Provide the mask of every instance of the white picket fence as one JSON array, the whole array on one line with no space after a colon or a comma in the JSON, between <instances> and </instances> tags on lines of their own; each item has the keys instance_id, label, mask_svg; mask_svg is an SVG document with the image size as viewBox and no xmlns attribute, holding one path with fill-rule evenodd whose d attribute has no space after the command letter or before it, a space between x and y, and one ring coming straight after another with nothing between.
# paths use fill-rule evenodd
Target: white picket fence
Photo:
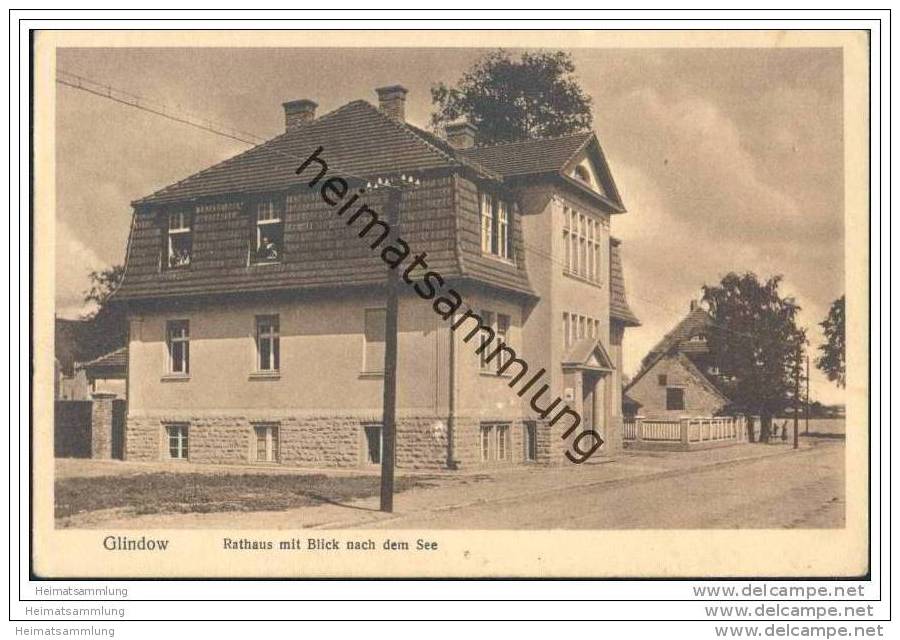
<instances>
[{"instance_id":1,"label":"white picket fence","mask_svg":"<svg viewBox=\"0 0 900 640\"><path fill-rule=\"evenodd\" d=\"M634 442L657 442L680 443L687 446L698 443L733 441L738 442L744 440L746 421L744 416L698 417L669 420L646 419L638 415L636 418L626 419L624 423L624 440Z\"/></svg>"}]
</instances>

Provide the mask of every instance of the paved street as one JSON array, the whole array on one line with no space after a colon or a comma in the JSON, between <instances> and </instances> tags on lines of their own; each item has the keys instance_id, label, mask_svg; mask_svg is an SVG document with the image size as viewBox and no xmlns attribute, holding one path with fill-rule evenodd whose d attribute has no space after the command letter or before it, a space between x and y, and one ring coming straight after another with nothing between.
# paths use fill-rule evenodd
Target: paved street
<instances>
[{"instance_id":1,"label":"paved street","mask_svg":"<svg viewBox=\"0 0 900 640\"><path fill-rule=\"evenodd\" d=\"M516 498L460 508L407 515L387 521L363 525L390 528L456 528L463 522L467 528L551 529L556 528L616 529L662 528L828 528L844 526L844 446L833 442L796 453L723 464L703 469L690 469L581 489L563 488L540 496L537 509L533 497L525 494Z\"/></svg>"},{"instance_id":2,"label":"paved street","mask_svg":"<svg viewBox=\"0 0 900 640\"><path fill-rule=\"evenodd\" d=\"M379 513L377 496L351 500L323 499L319 504L276 511L230 511L214 513L177 513L139 514L127 509L111 509L81 513L58 521L58 526L81 528L190 528L219 529L320 528L548 529L555 528L612 529L662 528L827 528L844 526L844 443L842 437L803 437L800 451L793 451L788 444L748 444L696 452L668 452L625 451L613 460L572 467L520 467L476 473L443 473L418 476L418 485L395 496L395 514ZM60 477L119 477L168 469L159 465L88 461L58 461L57 472ZM211 467L207 465L190 465L191 472L283 474L288 470ZM333 472L337 477L351 472Z\"/></svg>"}]
</instances>

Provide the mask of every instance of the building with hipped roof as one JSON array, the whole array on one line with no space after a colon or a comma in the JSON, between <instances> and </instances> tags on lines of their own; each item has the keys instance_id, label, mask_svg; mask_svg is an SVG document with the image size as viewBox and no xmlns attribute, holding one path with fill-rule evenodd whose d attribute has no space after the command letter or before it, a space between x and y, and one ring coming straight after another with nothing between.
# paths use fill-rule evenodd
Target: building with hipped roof
<instances>
[{"instance_id":1,"label":"building with hipped roof","mask_svg":"<svg viewBox=\"0 0 900 640\"><path fill-rule=\"evenodd\" d=\"M611 220L626 211L595 133L479 147L475 128L466 123L448 126L444 138L405 122L405 88L379 88L379 107L356 100L318 118L313 100L286 102L284 134L134 202L124 279L113 300L126 306L129 320L126 458L136 460L185 459L200 462L356 466L380 463L386 266L365 227L323 199L328 178L343 177L348 189L328 192L347 207L352 193L373 212L384 212L392 191L376 185L403 184L394 231L429 269L417 283L431 282L431 297L407 287L400 295L397 445L396 460L400 468L435 468L564 461L564 450L582 429L595 429L604 439L601 455L620 447L622 344L626 327L639 324L626 301L620 242L610 236ZM484 330L516 351L514 362L477 349ZM451 289L466 303L445 317L438 311L439 297ZM569 423L553 420L566 405L582 418L575 432L561 438ZM297 172L318 151L329 172L314 184L315 168ZM518 393L515 382L533 377L536 382L528 395ZM468 322L466 309L479 318Z\"/></svg>"}]
</instances>

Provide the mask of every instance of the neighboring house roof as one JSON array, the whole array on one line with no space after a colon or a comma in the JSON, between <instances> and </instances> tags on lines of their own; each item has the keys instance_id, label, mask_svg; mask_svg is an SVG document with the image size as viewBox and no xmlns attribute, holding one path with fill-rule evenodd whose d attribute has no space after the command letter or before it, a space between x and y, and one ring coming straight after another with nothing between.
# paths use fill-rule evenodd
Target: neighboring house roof
<instances>
[{"instance_id":1,"label":"neighboring house roof","mask_svg":"<svg viewBox=\"0 0 900 640\"><path fill-rule=\"evenodd\" d=\"M614 238L610 238L610 317L632 327L640 326L640 322L630 308L627 302L623 267L621 258L620 241Z\"/></svg>"},{"instance_id":2,"label":"neighboring house roof","mask_svg":"<svg viewBox=\"0 0 900 640\"><path fill-rule=\"evenodd\" d=\"M599 340L592 338L584 338L575 342L564 356L562 362L563 368L584 368L601 371L614 371L615 367L608 353Z\"/></svg>"},{"instance_id":3,"label":"neighboring house roof","mask_svg":"<svg viewBox=\"0 0 900 640\"><path fill-rule=\"evenodd\" d=\"M645 361L649 361L676 348L696 352L697 349L686 344L695 335L707 333L708 329L713 326L713 321L707 310L696 304L685 317L671 330L649 351ZM701 350L706 352L705 342Z\"/></svg>"},{"instance_id":4,"label":"neighboring house roof","mask_svg":"<svg viewBox=\"0 0 900 640\"><path fill-rule=\"evenodd\" d=\"M696 378L702 386L725 402L729 402L728 398L722 394L717 385L702 371L695 364L686 354L699 352L689 341L695 335L707 333L710 327L714 326L713 320L707 311L697 304L693 302L690 312L654 346L644 359L640 370L633 380L626 386L625 391L631 388L650 371L659 361L668 356L675 357L692 377ZM704 352L708 351L705 341L702 348Z\"/></svg>"},{"instance_id":5,"label":"neighboring house roof","mask_svg":"<svg viewBox=\"0 0 900 640\"><path fill-rule=\"evenodd\" d=\"M127 347L122 347L88 362L79 364L77 368L86 370L89 376L93 377L100 373L108 375L112 373L120 373L124 378L127 361Z\"/></svg>"}]
</instances>

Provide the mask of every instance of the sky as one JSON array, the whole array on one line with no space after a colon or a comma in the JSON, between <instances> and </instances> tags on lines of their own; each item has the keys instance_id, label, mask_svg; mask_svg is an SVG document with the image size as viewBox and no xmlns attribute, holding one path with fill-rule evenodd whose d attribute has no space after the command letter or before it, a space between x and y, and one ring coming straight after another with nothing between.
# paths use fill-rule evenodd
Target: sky
<instances>
[{"instance_id":1,"label":"sky","mask_svg":"<svg viewBox=\"0 0 900 640\"><path fill-rule=\"evenodd\" d=\"M578 82L592 99L593 123L628 212L613 217L612 234L621 239L629 303L643 325L625 332L625 373L633 375L646 352L688 312L691 299L700 298L703 284L715 284L729 271L783 276L782 292L794 296L802 308L798 324L808 328L813 351L823 340L819 324L833 301L844 293L844 194L842 92L842 57L840 49L580 49L572 50ZM141 49L59 49L56 67L227 126L269 139L283 130L282 102L303 98L317 101L320 115L358 98L378 103L373 88L398 83L407 87L407 121L426 127L431 112L430 87L438 82L453 83L486 49L406 49L145 48ZM248 145L62 85L57 85L57 186L56 303L59 317L77 317L84 309L82 302L90 271L123 262L131 218L130 202L244 150ZM843 393L812 367L811 397L827 403L843 402Z\"/></svg>"}]
</instances>

